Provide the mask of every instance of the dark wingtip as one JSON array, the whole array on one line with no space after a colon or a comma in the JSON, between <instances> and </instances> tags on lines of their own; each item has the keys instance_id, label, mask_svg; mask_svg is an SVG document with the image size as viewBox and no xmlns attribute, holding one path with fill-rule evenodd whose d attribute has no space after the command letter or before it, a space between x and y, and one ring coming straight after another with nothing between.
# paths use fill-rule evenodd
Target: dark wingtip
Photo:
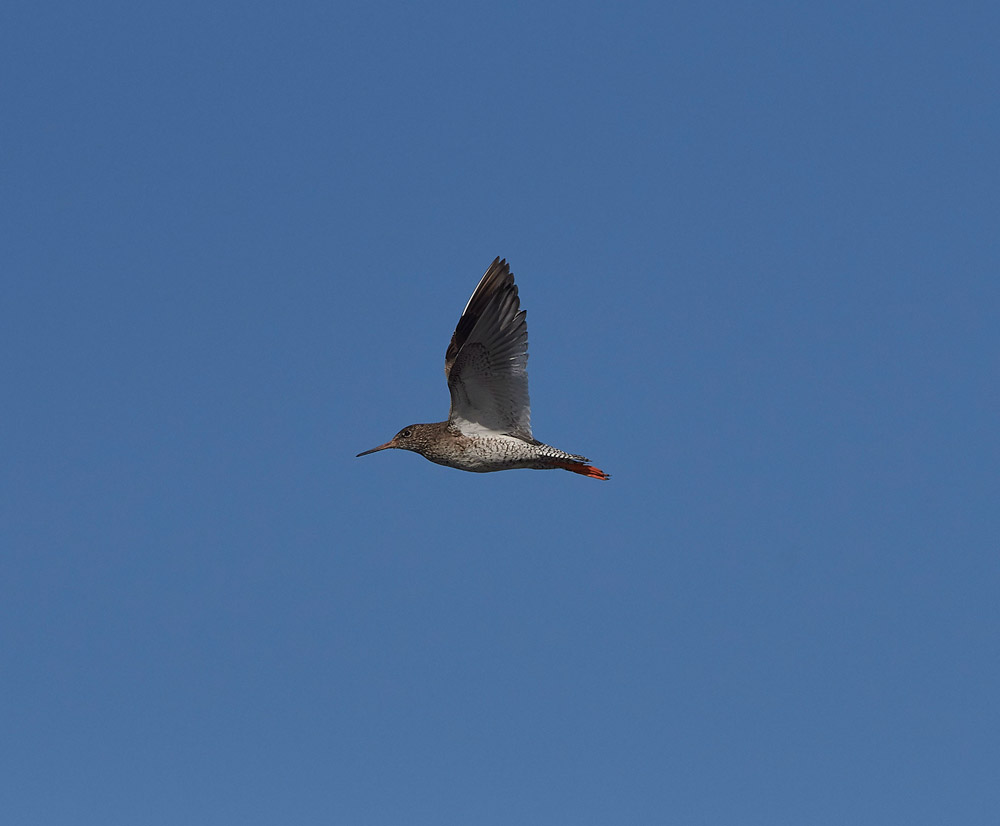
<instances>
[{"instance_id":1,"label":"dark wingtip","mask_svg":"<svg viewBox=\"0 0 1000 826\"><path fill-rule=\"evenodd\" d=\"M517 302L517 288L506 260L497 256L484 274L468 302L457 324L446 353L446 365L450 365L458 354L480 317L500 290L510 290L514 302Z\"/></svg>"}]
</instances>

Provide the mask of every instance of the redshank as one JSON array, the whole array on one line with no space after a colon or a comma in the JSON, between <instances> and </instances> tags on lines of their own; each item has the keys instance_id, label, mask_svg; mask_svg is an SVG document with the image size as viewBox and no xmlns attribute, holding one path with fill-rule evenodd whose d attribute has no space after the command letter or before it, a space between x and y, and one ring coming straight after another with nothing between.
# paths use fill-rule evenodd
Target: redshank
<instances>
[{"instance_id":1,"label":"redshank","mask_svg":"<svg viewBox=\"0 0 1000 826\"><path fill-rule=\"evenodd\" d=\"M389 442L358 454L358 457L391 448L415 451L434 463L472 472L489 472L519 468L542 469L562 469L605 481L610 475L591 465L585 456L568 453L532 438L527 371L527 326L512 273L506 261L496 258L483 276L462 313L446 353L445 372L451 397L450 417L445 422L409 425L397 433Z\"/></svg>"}]
</instances>

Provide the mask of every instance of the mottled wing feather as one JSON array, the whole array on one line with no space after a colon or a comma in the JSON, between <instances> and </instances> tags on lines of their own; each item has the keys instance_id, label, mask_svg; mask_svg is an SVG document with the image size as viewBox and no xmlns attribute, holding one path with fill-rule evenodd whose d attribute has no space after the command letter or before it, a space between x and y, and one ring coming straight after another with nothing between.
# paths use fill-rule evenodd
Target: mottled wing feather
<instances>
[{"instance_id":1,"label":"mottled wing feather","mask_svg":"<svg viewBox=\"0 0 1000 826\"><path fill-rule=\"evenodd\" d=\"M459 321L447 351L445 369L451 396L450 422L466 433L496 432L532 440L527 371L527 329L524 311L520 309L517 287L506 261L497 258L486 272L469 301Z\"/></svg>"}]
</instances>

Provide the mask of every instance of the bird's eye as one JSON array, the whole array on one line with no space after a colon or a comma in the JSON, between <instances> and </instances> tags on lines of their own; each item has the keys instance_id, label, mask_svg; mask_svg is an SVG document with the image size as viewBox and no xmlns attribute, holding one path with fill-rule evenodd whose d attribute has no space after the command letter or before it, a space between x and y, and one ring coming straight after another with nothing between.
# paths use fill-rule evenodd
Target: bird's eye
<instances>
[{"instance_id":1,"label":"bird's eye","mask_svg":"<svg viewBox=\"0 0 1000 826\"><path fill-rule=\"evenodd\" d=\"M403 438L408 438L412 435L410 429L405 429L399 434Z\"/></svg>"}]
</instances>

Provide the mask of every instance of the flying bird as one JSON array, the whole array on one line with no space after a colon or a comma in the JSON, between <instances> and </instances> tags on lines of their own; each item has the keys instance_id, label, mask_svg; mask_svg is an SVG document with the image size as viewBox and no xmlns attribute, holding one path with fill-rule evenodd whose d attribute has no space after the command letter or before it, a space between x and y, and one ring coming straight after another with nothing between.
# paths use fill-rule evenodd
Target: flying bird
<instances>
[{"instance_id":1,"label":"flying bird","mask_svg":"<svg viewBox=\"0 0 1000 826\"><path fill-rule=\"evenodd\" d=\"M451 398L450 416L445 422L409 425L398 432L389 442L361 453L357 457L391 448L413 451L438 464L473 472L489 472L519 468L542 469L563 469L599 480L608 480L610 475L591 465L585 456L568 453L532 438L527 370L527 337L526 312L520 309L518 290L506 261L497 257L485 273L461 315L446 353L445 370Z\"/></svg>"}]
</instances>

